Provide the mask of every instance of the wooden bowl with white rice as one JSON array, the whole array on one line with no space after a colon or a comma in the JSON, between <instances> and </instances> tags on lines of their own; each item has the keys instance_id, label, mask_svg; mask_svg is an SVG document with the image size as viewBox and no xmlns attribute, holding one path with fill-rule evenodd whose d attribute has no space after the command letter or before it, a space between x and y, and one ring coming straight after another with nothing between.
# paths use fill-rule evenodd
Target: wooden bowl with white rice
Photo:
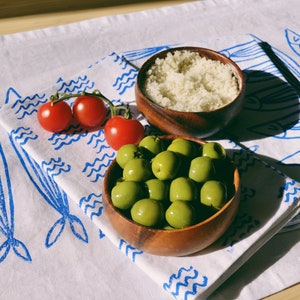
<instances>
[{"instance_id":1,"label":"wooden bowl with white rice","mask_svg":"<svg viewBox=\"0 0 300 300\"><path fill-rule=\"evenodd\" d=\"M163 133L195 136L203 138L210 136L218 132L228 125L240 112L244 103L245 83L243 73L237 64L227 57L218 52L209 49L197 47L177 47L157 53L145 62L140 69L137 78L135 89L137 107L146 118L150 124L160 129Z\"/></svg>"}]
</instances>

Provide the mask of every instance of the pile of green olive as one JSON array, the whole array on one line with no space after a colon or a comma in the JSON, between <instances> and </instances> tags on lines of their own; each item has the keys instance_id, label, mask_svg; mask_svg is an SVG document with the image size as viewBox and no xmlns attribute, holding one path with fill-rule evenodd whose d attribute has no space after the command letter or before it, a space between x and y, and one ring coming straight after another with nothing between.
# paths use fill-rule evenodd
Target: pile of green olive
<instances>
[{"instance_id":1,"label":"pile of green olive","mask_svg":"<svg viewBox=\"0 0 300 300\"><path fill-rule=\"evenodd\" d=\"M123 214L139 224L150 227L164 229L179 229L193 225L206 219L215 213L232 197L234 192L233 179L234 167L223 146L216 142L209 142L200 144L188 139L178 138L171 140L156 136L145 136L138 145L128 144L121 147L117 152L116 161L121 170L121 176L113 185L111 192L111 202Z\"/></svg>"}]
</instances>

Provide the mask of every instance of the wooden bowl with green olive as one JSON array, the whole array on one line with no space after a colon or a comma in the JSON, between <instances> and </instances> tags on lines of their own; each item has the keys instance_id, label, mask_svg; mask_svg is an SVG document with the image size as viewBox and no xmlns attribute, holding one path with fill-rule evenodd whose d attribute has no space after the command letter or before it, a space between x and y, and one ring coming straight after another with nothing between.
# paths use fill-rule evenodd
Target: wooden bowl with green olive
<instances>
[{"instance_id":1,"label":"wooden bowl with green olive","mask_svg":"<svg viewBox=\"0 0 300 300\"><path fill-rule=\"evenodd\" d=\"M119 236L133 246L147 253L164 256L184 256L203 250L221 237L232 223L238 210L240 198L240 180L238 171L222 146L214 142L206 142L200 139L186 136L167 135L169 136L147 136L137 145L126 145L120 148L116 157L109 167L104 179L103 192L104 211L110 223Z\"/></svg>"}]
</instances>

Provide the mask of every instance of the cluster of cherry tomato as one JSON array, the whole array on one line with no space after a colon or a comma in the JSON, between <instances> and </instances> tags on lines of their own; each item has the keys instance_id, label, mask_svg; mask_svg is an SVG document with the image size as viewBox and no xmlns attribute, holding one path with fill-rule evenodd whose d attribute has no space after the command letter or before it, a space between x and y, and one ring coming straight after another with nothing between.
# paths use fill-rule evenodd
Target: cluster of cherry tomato
<instances>
[{"instance_id":1,"label":"cluster of cherry tomato","mask_svg":"<svg viewBox=\"0 0 300 300\"><path fill-rule=\"evenodd\" d=\"M43 104L39 107L37 115L40 125L47 131L58 133L68 128L74 120L86 129L93 130L99 128L104 124L104 132L107 143L114 149L117 150L123 145L128 144L137 144L144 136L144 127L138 120L132 119L129 108L124 106L114 106L111 101L98 91L94 91L93 93L84 92L80 94L59 95L58 93L50 97L50 101ZM70 98L76 98L72 107L72 109L68 103L63 101ZM116 113L120 110L125 111L123 115L119 115ZM106 121L109 109L110 111L110 117Z\"/></svg>"}]
</instances>

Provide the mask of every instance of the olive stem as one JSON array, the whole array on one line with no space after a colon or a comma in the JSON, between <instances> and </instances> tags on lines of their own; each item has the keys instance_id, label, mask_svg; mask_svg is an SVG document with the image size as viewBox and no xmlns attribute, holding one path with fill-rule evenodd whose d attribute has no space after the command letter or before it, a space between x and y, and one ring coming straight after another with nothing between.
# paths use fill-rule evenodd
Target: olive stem
<instances>
[{"instance_id":1,"label":"olive stem","mask_svg":"<svg viewBox=\"0 0 300 300\"><path fill-rule=\"evenodd\" d=\"M123 115L125 119L130 119L131 117L130 109L126 106L124 105L120 105L116 106L106 97L98 90L96 90L91 93L87 92L84 91L80 93L68 94L62 94L61 97L58 92L55 94L50 96L50 100L52 105L54 105L59 102L67 99L80 97L81 96L89 96L96 97L104 101L109 107L111 113L111 117L112 117L116 116L118 111L121 110L125 110L124 115Z\"/></svg>"}]
</instances>

